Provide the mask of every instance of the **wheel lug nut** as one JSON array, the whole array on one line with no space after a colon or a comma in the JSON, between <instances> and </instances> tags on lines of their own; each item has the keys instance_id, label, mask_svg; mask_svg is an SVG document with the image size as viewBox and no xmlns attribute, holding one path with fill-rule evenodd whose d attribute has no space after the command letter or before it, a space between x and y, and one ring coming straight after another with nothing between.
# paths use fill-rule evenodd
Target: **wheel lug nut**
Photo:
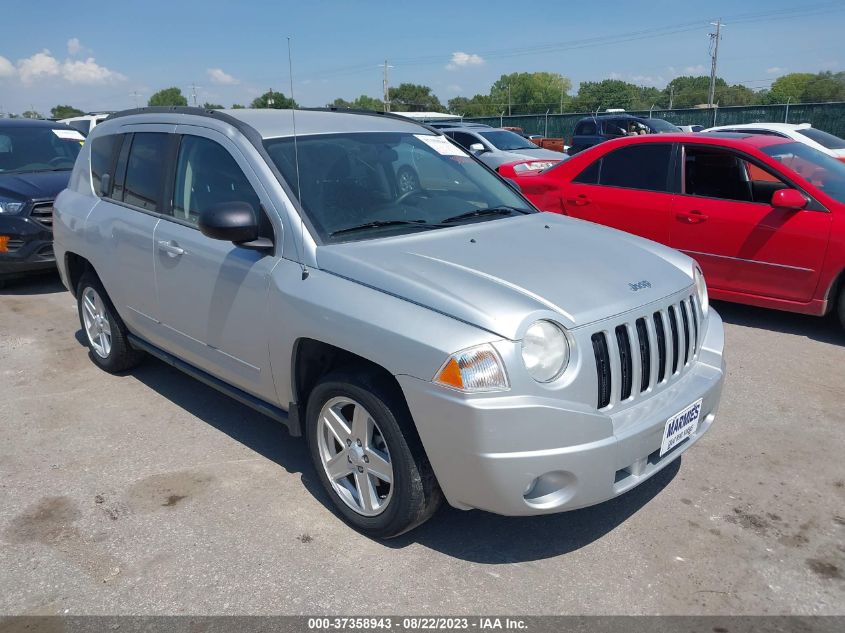
<instances>
[{"instance_id":1,"label":"wheel lug nut","mask_svg":"<svg viewBox=\"0 0 845 633\"><path fill-rule=\"evenodd\" d=\"M363 473L364 472L364 468L362 466L358 466L358 471L359 473Z\"/></svg>"},{"instance_id":2,"label":"wheel lug nut","mask_svg":"<svg viewBox=\"0 0 845 633\"><path fill-rule=\"evenodd\" d=\"M369 463L369 458L366 454L365 456L364 454L363 459L365 463Z\"/></svg>"},{"instance_id":3,"label":"wheel lug nut","mask_svg":"<svg viewBox=\"0 0 845 633\"><path fill-rule=\"evenodd\" d=\"M351 439L348 439L346 440L347 446L351 446Z\"/></svg>"},{"instance_id":4,"label":"wheel lug nut","mask_svg":"<svg viewBox=\"0 0 845 633\"><path fill-rule=\"evenodd\" d=\"M358 439L356 440L357 446L361 447L362 445L362 443L360 439Z\"/></svg>"}]
</instances>

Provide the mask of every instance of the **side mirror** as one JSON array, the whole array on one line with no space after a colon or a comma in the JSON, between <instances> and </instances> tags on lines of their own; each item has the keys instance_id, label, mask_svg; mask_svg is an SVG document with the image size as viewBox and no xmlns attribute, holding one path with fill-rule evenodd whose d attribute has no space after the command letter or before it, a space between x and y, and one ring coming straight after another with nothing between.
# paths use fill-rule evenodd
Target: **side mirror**
<instances>
[{"instance_id":1,"label":"side mirror","mask_svg":"<svg viewBox=\"0 0 845 633\"><path fill-rule=\"evenodd\" d=\"M798 190L789 188L786 188L775 191L772 197L771 205L776 208L791 210L799 210L803 209L807 206L808 202L807 198Z\"/></svg>"},{"instance_id":2,"label":"side mirror","mask_svg":"<svg viewBox=\"0 0 845 633\"><path fill-rule=\"evenodd\" d=\"M255 211L251 205L245 202L225 202L212 205L201 211L198 220L198 227L203 235L213 239L238 243L252 242L259 238L259 226Z\"/></svg>"},{"instance_id":3,"label":"side mirror","mask_svg":"<svg viewBox=\"0 0 845 633\"><path fill-rule=\"evenodd\" d=\"M469 146L469 151L476 153L485 153L487 150L485 146L481 143L474 143Z\"/></svg>"},{"instance_id":4,"label":"side mirror","mask_svg":"<svg viewBox=\"0 0 845 633\"><path fill-rule=\"evenodd\" d=\"M107 196L110 194L111 184L111 174L106 173L101 176L100 183L100 189L99 194L102 196Z\"/></svg>"}]
</instances>

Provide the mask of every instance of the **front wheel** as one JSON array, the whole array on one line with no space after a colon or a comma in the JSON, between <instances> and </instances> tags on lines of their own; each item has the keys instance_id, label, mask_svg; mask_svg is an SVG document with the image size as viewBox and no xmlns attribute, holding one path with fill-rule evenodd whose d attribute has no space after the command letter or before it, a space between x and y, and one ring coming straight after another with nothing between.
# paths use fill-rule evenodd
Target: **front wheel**
<instances>
[{"instance_id":1,"label":"front wheel","mask_svg":"<svg viewBox=\"0 0 845 633\"><path fill-rule=\"evenodd\" d=\"M309 396L306 418L306 432L310 453L319 478L335 506L346 522L367 535L379 538L389 538L410 530L425 521L435 512L441 501L441 493L415 430L406 406L378 376L353 372L336 372L322 379Z\"/></svg>"}]
</instances>

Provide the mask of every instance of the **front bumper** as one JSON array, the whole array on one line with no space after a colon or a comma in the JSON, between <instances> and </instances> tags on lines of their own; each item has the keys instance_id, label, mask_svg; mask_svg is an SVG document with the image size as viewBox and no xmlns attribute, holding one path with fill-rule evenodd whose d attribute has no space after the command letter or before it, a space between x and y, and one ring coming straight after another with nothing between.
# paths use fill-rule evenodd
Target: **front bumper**
<instances>
[{"instance_id":1,"label":"front bumper","mask_svg":"<svg viewBox=\"0 0 845 633\"><path fill-rule=\"evenodd\" d=\"M7 236L9 240L5 252L0 252L0 278L6 278L20 275L24 273L55 268L55 258L53 250L53 238L51 230L35 220L24 216L0 216L0 236Z\"/></svg>"},{"instance_id":2,"label":"front bumper","mask_svg":"<svg viewBox=\"0 0 845 633\"><path fill-rule=\"evenodd\" d=\"M451 505L461 509L476 508L504 515L534 515L571 510L600 503L630 490L673 462L710 429L719 405L725 369L723 358L723 324L718 314L711 308L700 352L685 374L664 389L625 408L607 411L555 398L520 395L509 392L493 397L475 397L448 390L432 383L407 376L398 376L421 439L444 494ZM659 454L665 421L699 398L703 399L699 425L694 435L660 458Z\"/></svg>"}]
</instances>

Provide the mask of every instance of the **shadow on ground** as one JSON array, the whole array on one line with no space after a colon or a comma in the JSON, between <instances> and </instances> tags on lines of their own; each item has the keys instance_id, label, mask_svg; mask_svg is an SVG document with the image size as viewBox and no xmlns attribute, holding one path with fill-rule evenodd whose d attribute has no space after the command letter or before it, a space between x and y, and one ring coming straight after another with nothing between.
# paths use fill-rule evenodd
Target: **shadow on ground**
<instances>
[{"instance_id":1,"label":"shadow on ground","mask_svg":"<svg viewBox=\"0 0 845 633\"><path fill-rule=\"evenodd\" d=\"M677 460L645 483L615 500L589 508L561 514L532 517L504 517L479 511L459 511L445 505L430 521L409 533L385 542L386 547L401 548L416 543L455 558L489 564L502 564L535 560L558 556L584 547L614 529L645 505L673 480L679 469L681 460ZM300 473L303 484L316 499L334 511L331 502L314 473L304 439L291 437L283 425L260 414L158 360L150 358L129 374L186 411L282 467L290 473Z\"/></svg>"},{"instance_id":2,"label":"shadow on ground","mask_svg":"<svg viewBox=\"0 0 845 633\"><path fill-rule=\"evenodd\" d=\"M49 294L67 292L60 280L57 272L51 272L10 279L0 281L0 297L5 296L16 296Z\"/></svg>"},{"instance_id":3,"label":"shadow on ground","mask_svg":"<svg viewBox=\"0 0 845 633\"><path fill-rule=\"evenodd\" d=\"M776 332L802 336L825 343L845 345L845 331L841 326L835 314L830 314L824 317L819 317L756 307L736 303L718 302L712 303L725 322L736 325L764 329Z\"/></svg>"}]
</instances>

